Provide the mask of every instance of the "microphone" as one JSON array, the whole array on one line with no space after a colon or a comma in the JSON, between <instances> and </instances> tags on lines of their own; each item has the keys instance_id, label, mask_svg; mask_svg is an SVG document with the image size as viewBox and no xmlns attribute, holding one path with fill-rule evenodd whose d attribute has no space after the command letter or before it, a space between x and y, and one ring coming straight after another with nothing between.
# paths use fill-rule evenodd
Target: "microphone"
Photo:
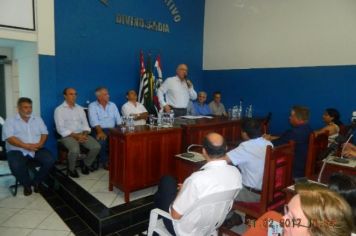
<instances>
[{"instance_id":1,"label":"microphone","mask_svg":"<svg viewBox=\"0 0 356 236\"><path fill-rule=\"evenodd\" d=\"M188 146L186 150L186 153L183 153L181 154L183 157L192 158L196 155L196 152L193 152L189 150L193 147L203 147L203 145L196 144L192 144Z\"/></svg>"},{"instance_id":2,"label":"microphone","mask_svg":"<svg viewBox=\"0 0 356 236\"><path fill-rule=\"evenodd\" d=\"M320 184L321 177L325 168L325 166L328 160L329 155L333 152L337 151L340 145L344 143L344 145L341 153L344 151L346 144L348 144L353 136L353 133L356 128L356 121L353 120L351 124L348 129L346 136L340 135L338 135L334 142L330 144L330 145L326 150L325 152L321 154L322 160L323 160L323 164L319 174L317 180ZM341 154L341 158L337 157L333 158L333 161L340 163L344 163L345 164L349 162L347 159L343 158L342 154Z\"/></svg>"},{"instance_id":3,"label":"microphone","mask_svg":"<svg viewBox=\"0 0 356 236\"><path fill-rule=\"evenodd\" d=\"M189 89L192 85L192 82L188 79L187 74L184 75L184 80L185 80L188 87Z\"/></svg>"}]
</instances>

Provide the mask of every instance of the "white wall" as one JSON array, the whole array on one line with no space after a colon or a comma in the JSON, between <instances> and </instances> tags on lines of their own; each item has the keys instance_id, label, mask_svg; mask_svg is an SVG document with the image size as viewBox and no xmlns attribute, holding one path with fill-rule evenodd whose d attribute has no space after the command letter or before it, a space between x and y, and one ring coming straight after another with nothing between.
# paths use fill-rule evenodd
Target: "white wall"
<instances>
[{"instance_id":1,"label":"white wall","mask_svg":"<svg viewBox=\"0 0 356 236\"><path fill-rule=\"evenodd\" d=\"M7 115L13 115L16 111L16 102L19 97L23 96L30 97L33 101L33 114L40 115L40 94L39 63L38 55L55 55L54 9L54 0L35 0L36 31L31 31L1 27L0 28L0 47L11 51L13 62L11 66L10 72L6 74L6 81ZM1 0L0 1L0 8L1 6Z\"/></svg>"},{"instance_id":2,"label":"white wall","mask_svg":"<svg viewBox=\"0 0 356 236\"><path fill-rule=\"evenodd\" d=\"M205 11L204 42L203 68L207 70L222 69L288 67L334 65L345 65L356 64L356 0L225 0L221 1L213 0L206 0Z\"/></svg>"}]
</instances>

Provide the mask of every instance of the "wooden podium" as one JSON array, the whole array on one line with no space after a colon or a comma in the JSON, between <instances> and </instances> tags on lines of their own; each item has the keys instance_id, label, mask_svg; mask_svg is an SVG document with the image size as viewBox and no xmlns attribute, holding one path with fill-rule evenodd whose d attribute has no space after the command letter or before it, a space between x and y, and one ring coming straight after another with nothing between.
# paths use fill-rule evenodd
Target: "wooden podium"
<instances>
[{"instance_id":1,"label":"wooden podium","mask_svg":"<svg viewBox=\"0 0 356 236\"><path fill-rule=\"evenodd\" d=\"M125 202L129 202L129 193L136 190L155 185L158 183L160 178L164 175L175 175L175 154L181 153L182 128L151 128L148 126L136 126L134 131L130 131L122 132L119 128L111 129L109 139L110 151L109 155L110 159L109 176L109 190L112 191L114 186L119 188L124 192Z\"/></svg>"}]
</instances>

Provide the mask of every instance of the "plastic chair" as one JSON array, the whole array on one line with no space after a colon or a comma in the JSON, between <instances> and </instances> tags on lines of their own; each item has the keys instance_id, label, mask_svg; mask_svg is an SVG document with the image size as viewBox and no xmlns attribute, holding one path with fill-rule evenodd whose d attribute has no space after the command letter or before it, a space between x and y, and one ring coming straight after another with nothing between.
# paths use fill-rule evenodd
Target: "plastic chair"
<instances>
[{"instance_id":1,"label":"plastic chair","mask_svg":"<svg viewBox=\"0 0 356 236\"><path fill-rule=\"evenodd\" d=\"M193 228L184 228L185 232L176 232L177 235L192 235L196 236L205 235L217 235L217 228L219 228L224 221L232 206L234 200L238 192L238 189L231 190L215 193L204 197L199 200L198 203L191 207L182 217L179 221L181 225L185 225L184 223L192 219L192 216L199 218ZM148 236L150 236L155 232L161 235L171 235L166 229L163 223L163 221L158 219L159 216L164 217L173 221L174 221L169 213L156 208L156 209L151 210L150 217L148 232Z\"/></svg>"},{"instance_id":2,"label":"plastic chair","mask_svg":"<svg viewBox=\"0 0 356 236\"><path fill-rule=\"evenodd\" d=\"M235 202L233 206L233 210L238 210L244 212L248 216L256 219L266 212L266 211L280 209L286 202L285 193L283 190L292 184L292 167L294 156L294 152L295 144L292 140L289 143L272 148L272 146L267 146L263 180L260 202L253 203L247 202Z\"/></svg>"},{"instance_id":3,"label":"plastic chair","mask_svg":"<svg viewBox=\"0 0 356 236\"><path fill-rule=\"evenodd\" d=\"M325 152L328 146L328 138L329 134L328 131L325 132L318 135L315 135L315 133L311 133L309 137L309 141L308 148L307 158L305 170L305 175L307 178L311 178L318 173L321 165L322 159L321 155Z\"/></svg>"}]
</instances>

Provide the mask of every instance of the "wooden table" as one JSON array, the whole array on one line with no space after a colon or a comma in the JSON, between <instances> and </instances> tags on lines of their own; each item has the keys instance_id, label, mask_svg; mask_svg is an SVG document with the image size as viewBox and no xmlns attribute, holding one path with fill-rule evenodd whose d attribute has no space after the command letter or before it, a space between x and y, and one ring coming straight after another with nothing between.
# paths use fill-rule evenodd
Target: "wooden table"
<instances>
[{"instance_id":1,"label":"wooden table","mask_svg":"<svg viewBox=\"0 0 356 236\"><path fill-rule=\"evenodd\" d=\"M183 153L190 144L201 144L207 133L214 132L221 134L229 145L233 144L237 144L237 143L241 138L241 120L237 119L230 119L226 117L215 117L211 119L207 118L197 119L192 122L186 124L182 124L181 126L183 130Z\"/></svg>"},{"instance_id":2,"label":"wooden table","mask_svg":"<svg viewBox=\"0 0 356 236\"><path fill-rule=\"evenodd\" d=\"M109 190L112 191L114 186L119 188L124 192L125 202L129 202L129 193L146 187L156 185L163 175L175 175L175 162L174 155L181 152L182 128L151 128L148 126L136 126L134 131L130 132L123 132L118 128L110 130L109 143L110 147L110 151L109 155L110 159L109 176Z\"/></svg>"},{"instance_id":3,"label":"wooden table","mask_svg":"<svg viewBox=\"0 0 356 236\"><path fill-rule=\"evenodd\" d=\"M321 182L326 183L331 175L338 172L347 175L355 176L356 174L356 158L348 159L350 163L346 164L335 162L333 160L334 157L330 157L332 158L328 158L324 171L322 175Z\"/></svg>"}]
</instances>

